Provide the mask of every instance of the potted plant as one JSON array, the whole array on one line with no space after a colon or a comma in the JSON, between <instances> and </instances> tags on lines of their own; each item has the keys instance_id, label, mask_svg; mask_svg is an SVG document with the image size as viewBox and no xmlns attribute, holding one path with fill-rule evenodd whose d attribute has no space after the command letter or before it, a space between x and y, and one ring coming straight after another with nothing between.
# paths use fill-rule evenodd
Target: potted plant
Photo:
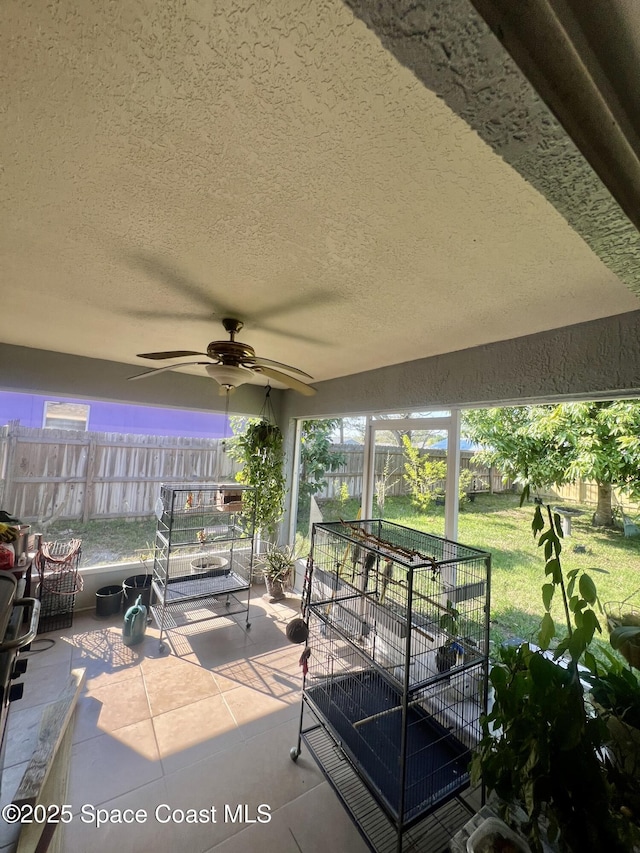
<instances>
[{"instance_id":1,"label":"potted plant","mask_svg":"<svg viewBox=\"0 0 640 853\"><path fill-rule=\"evenodd\" d=\"M590 677L592 698L597 712L607 725L607 769L610 780L614 786L614 799L624 814L626 809L631 815L640 816L640 680L630 667L626 667L612 655L605 669L598 666L598 671Z\"/></svg>"},{"instance_id":2,"label":"potted plant","mask_svg":"<svg viewBox=\"0 0 640 853\"><path fill-rule=\"evenodd\" d=\"M608 627L610 632L610 642L613 648L619 652L632 667L640 668L640 610L634 605L629 603L629 598L621 602L609 603L605 606ZM638 590L633 595L637 595Z\"/></svg>"},{"instance_id":3,"label":"potted plant","mask_svg":"<svg viewBox=\"0 0 640 853\"><path fill-rule=\"evenodd\" d=\"M634 669L637 664L638 626L626 615L622 615L619 625L617 619L611 621L609 608L607 620L610 631L610 644L627 660L627 665L605 648L603 653L607 660L605 665L597 661L588 679L591 685L591 695L596 712L607 726L607 743L606 764L608 777L612 784L614 801L621 813L640 822L640 679Z\"/></svg>"},{"instance_id":4,"label":"potted plant","mask_svg":"<svg viewBox=\"0 0 640 853\"><path fill-rule=\"evenodd\" d=\"M600 607L595 586L590 576L576 569L564 574L561 563L562 521L548 506L546 523L540 506L536 506L532 528L540 546L544 547L546 583L541 588L545 612L541 622L537 648L525 643L518 647L502 647L489 676L495 695L492 709L482 720L483 736L472 762L472 779L481 779L496 796L503 819L519 811L524 817L518 828L525 834L533 850L541 851L546 841L562 851L631 851L634 828L623 812L616 811L602 753L608 736L603 720L591 712L579 663L594 671L597 662L588 648L596 631L601 631L597 613ZM549 650L557 631L551 612L553 598L558 593L566 632L552 654Z\"/></svg>"},{"instance_id":5,"label":"potted plant","mask_svg":"<svg viewBox=\"0 0 640 853\"><path fill-rule=\"evenodd\" d=\"M254 488L247 492L243 500L242 511L249 517L253 517L256 531L274 541L277 527L283 514L285 491L284 460L284 446L282 433L277 425L262 419L249 425L244 434L238 435L230 449L230 455L242 464L242 468L236 475L236 480Z\"/></svg>"},{"instance_id":6,"label":"potted plant","mask_svg":"<svg viewBox=\"0 0 640 853\"><path fill-rule=\"evenodd\" d=\"M284 586L289 582L295 563L294 550L289 546L270 546L264 556L264 576L267 593L272 601L278 601L285 598Z\"/></svg>"}]
</instances>

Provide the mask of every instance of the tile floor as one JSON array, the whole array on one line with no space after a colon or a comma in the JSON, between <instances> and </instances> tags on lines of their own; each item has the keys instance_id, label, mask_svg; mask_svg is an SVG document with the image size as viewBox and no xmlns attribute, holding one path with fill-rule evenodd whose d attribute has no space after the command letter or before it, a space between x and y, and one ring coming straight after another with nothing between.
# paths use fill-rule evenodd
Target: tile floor
<instances>
[{"instance_id":1,"label":"tile floor","mask_svg":"<svg viewBox=\"0 0 640 853\"><path fill-rule=\"evenodd\" d=\"M64 852L102 851L172 853L177 850L224 853L317 853L331 851L366 852L365 844L310 755L303 751L296 764L288 756L297 739L302 678L298 662L301 649L286 640L285 627L299 610L296 599L272 605L256 590L252 596L250 612L251 630L245 631L245 614L191 625L187 633L171 632L172 644L161 654L156 629L150 625L143 644L128 649L121 641L121 616L105 622L90 614L76 614L72 628L41 635L33 649L47 645L42 639L55 639L54 646L30 656L23 698L11 706L1 805L10 802L34 748L44 703L57 697L72 668L85 668L86 682L75 713L68 797L75 817L64 828ZM108 810L141 809L148 813L146 823L127 825L109 822L98 828L93 819L97 807ZM172 810L209 810L216 805L216 822L179 823L169 817ZM17 830L0 820L0 853L14 850ZM240 822L239 818L255 819L260 804L267 805L270 822ZM225 821L224 806L232 807Z\"/></svg>"},{"instance_id":2,"label":"tile floor","mask_svg":"<svg viewBox=\"0 0 640 853\"><path fill-rule=\"evenodd\" d=\"M73 668L85 668L86 680L73 721L73 741L67 802L72 806L73 820L63 828L63 850L72 853L115 851L119 853L168 853L183 849L193 853L328 853L366 853L366 845L305 747L296 763L291 761L288 750L297 743L302 677L298 662L301 649L286 640L285 627L298 612L299 602L292 598L282 603L269 604L257 587L251 599L249 632L245 628L246 615L205 621L170 635L172 642L161 653L156 629L150 625L143 643L130 649L122 644L122 616L104 622L90 613L76 614L71 629L41 635L33 649L53 638L55 645L30 656L23 698L11 706L1 805L10 802L34 748L44 703L56 698ZM210 817L212 805L216 807L216 822L178 822L182 810L204 810ZM0 853L14 851L16 828L0 821ZM146 822L122 825L112 820L126 809L146 811ZM98 808L109 810L113 819L98 828L93 820ZM255 819L262 803L270 822L241 822L239 818Z\"/></svg>"}]
</instances>

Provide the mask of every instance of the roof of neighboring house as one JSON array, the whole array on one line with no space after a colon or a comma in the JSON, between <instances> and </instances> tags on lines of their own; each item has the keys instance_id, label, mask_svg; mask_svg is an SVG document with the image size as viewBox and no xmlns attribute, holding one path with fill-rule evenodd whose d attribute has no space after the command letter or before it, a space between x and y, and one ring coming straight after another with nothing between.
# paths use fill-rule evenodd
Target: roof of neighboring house
<instances>
[{"instance_id":1,"label":"roof of neighboring house","mask_svg":"<svg viewBox=\"0 0 640 853\"><path fill-rule=\"evenodd\" d=\"M482 449L482 446L466 438L461 438L460 443L460 451L478 451ZM448 439L445 438L428 447L432 449L442 449L446 450L448 447Z\"/></svg>"}]
</instances>

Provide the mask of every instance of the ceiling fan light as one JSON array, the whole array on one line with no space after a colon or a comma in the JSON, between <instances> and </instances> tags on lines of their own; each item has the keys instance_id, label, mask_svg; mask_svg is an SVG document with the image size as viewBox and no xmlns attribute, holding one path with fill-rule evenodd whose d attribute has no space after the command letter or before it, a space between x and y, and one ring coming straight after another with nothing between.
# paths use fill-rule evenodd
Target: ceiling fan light
<instances>
[{"instance_id":1,"label":"ceiling fan light","mask_svg":"<svg viewBox=\"0 0 640 853\"><path fill-rule=\"evenodd\" d=\"M205 367L207 374L222 386L234 388L249 381L255 374L251 369L237 366L231 366L220 364L208 364Z\"/></svg>"}]
</instances>

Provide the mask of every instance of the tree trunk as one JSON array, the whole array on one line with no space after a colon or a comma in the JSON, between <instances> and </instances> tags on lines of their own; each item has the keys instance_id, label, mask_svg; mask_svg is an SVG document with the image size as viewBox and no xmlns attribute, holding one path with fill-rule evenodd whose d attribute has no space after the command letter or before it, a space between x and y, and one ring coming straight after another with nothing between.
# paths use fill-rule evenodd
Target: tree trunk
<instances>
[{"instance_id":1,"label":"tree trunk","mask_svg":"<svg viewBox=\"0 0 640 853\"><path fill-rule=\"evenodd\" d=\"M593 526L614 527L612 511L612 487L610 483L598 483L598 499L596 511L593 517Z\"/></svg>"}]
</instances>

